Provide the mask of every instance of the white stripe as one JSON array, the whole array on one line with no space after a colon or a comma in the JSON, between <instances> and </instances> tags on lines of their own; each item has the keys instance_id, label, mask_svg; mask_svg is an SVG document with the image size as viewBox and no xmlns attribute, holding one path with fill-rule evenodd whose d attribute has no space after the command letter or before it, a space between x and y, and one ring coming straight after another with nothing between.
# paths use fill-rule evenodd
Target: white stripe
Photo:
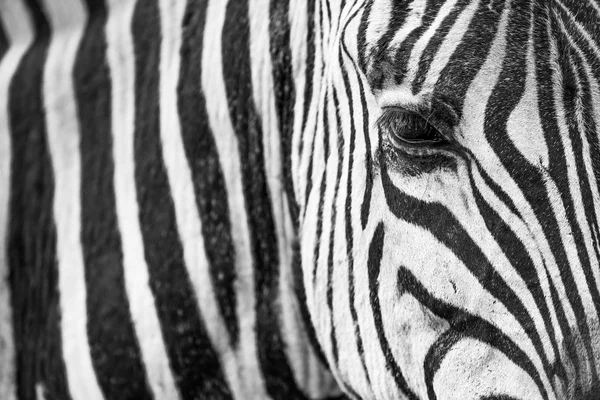
<instances>
[{"instance_id":1,"label":"white stripe","mask_svg":"<svg viewBox=\"0 0 600 400\"><path fill-rule=\"evenodd\" d=\"M230 213L231 231L236 257L236 269L237 317L240 324L240 341L235 360L224 359L224 368L229 381L234 383L236 374L240 376L247 393L256 393L256 398L266 398L263 379L258 369L255 327L255 306L254 267L249 238L248 218L245 211L245 202L242 186L242 169L237 138L229 116L228 104L224 82L221 46L222 40L221 36L224 23L227 1L209 1L206 19L202 60L202 76L201 80L204 93L208 94L206 105L209 120L226 184L228 196L227 200ZM226 347L227 335L220 334L214 326L208 326L213 343L222 352ZM235 398L245 398L241 393L237 392Z\"/></svg>"},{"instance_id":2,"label":"white stripe","mask_svg":"<svg viewBox=\"0 0 600 400\"><path fill-rule=\"evenodd\" d=\"M49 148L51 155L55 180L54 201L53 205L57 236L57 259L59 271L59 283L63 353L70 392L74 398L103 399L92 364L86 328L87 317L86 306L86 291L82 247L80 241L80 221L81 215L80 192L80 136L72 77L72 71L77 50L88 15L78 0L66 0L59 3L46 0L45 4L53 35L50 44L43 79L44 98Z\"/></svg>"},{"instance_id":3,"label":"white stripe","mask_svg":"<svg viewBox=\"0 0 600 400\"><path fill-rule=\"evenodd\" d=\"M17 0L0 2L0 18L10 46L0 64L0 398L10 400L15 399L15 388L14 381L15 377L14 362L15 351L13 339L12 314L10 300L10 289L8 285L8 276L9 272L7 248L7 237L10 185L11 145L9 107L8 103L11 81L21 59L33 40L33 32L31 22L22 3Z\"/></svg>"},{"instance_id":4,"label":"white stripe","mask_svg":"<svg viewBox=\"0 0 600 400\"><path fill-rule=\"evenodd\" d=\"M114 170L116 207L123 249L124 278L133 324L139 343L143 362L145 366L149 384L156 398L177 399L179 395L171 372L152 293L149 286L149 275L144 253L144 247L138 219L139 211L136 194L134 154L135 75L133 40L130 29L135 1L111 0L108 2L109 14L107 25L107 58L111 74L112 92L112 117Z\"/></svg>"}]
</instances>

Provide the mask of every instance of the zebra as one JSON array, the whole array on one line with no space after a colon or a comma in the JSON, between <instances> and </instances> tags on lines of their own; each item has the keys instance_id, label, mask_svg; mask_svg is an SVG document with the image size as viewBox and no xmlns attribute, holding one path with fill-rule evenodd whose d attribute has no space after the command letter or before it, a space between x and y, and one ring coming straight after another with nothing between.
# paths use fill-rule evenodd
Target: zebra
<instances>
[{"instance_id":1,"label":"zebra","mask_svg":"<svg viewBox=\"0 0 600 400\"><path fill-rule=\"evenodd\" d=\"M598 231L600 152L600 4L595 0L0 0L0 236L4 241L0 257L0 399L325 399L594 399L600 388L600 253Z\"/></svg>"}]
</instances>

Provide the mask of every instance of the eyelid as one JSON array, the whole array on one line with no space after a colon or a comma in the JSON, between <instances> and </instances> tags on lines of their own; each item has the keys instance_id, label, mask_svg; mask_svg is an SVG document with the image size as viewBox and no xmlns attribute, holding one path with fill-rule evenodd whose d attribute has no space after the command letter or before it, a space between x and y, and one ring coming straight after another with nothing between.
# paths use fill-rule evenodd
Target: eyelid
<instances>
[{"instance_id":1,"label":"eyelid","mask_svg":"<svg viewBox=\"0 0 600 400\"><path fill-rule=\"evenodd\" d=\"M395 138L392 139L411 145L427 145L448 143L447 137L441 133L438 129L419 113L413 112L397 106L391 106L389 107L385 107L381 115L376 122L378 128L390 132ZM418 124L422 125L427 131L432 130L435 136L433 137L417 139L412 140L404 137L400 134L396 134L391 128L397 121L394 120L397 118L406 118L409 122L406 120L399 122L399 125L405 123L408 130L414 129L414 125ZM410 121L411 118L415 118L420 121Z\"/></svg>"}]
</instances>

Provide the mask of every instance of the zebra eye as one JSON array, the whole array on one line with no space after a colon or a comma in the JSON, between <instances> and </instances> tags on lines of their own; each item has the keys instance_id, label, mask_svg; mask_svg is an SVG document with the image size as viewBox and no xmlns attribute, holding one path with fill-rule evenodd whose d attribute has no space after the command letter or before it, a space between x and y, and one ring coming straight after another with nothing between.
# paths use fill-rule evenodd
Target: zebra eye
<instances>
[{"instance_id":1,"label":"zebra eye","mask_svg":"<svg viewBox=\"0 0 600 400\"><path fill-rule=\"evenodd\" d=\"M417 114L395 107L384 108L384 112L377 122L379 128L389 139L396 146L410 145L415 146L428 146L446 143L445 138L441 135L437 129L427 122L424 118Z\"/></svg>"}]
</instances>

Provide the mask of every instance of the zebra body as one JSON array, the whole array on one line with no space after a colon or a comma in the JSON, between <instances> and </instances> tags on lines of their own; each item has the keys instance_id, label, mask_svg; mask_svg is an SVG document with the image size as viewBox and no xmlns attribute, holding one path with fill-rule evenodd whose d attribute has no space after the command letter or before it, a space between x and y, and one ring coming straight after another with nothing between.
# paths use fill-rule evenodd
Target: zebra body
<instances>
[{"instance_id":1,"label":"zebra body","mask_svg":"<svg viewBox=\"0 0 600 400\"><path fill-rule=\"evenodd\" d=\"M187 0L7 0L0 2L0 235L5 243L0 256L0 399L323 399L344 394L357 399L592 399L600 385L600 238L598 234L600 151L600 6L596 0L352 0Z\"/></svg>"}]
</instances>

